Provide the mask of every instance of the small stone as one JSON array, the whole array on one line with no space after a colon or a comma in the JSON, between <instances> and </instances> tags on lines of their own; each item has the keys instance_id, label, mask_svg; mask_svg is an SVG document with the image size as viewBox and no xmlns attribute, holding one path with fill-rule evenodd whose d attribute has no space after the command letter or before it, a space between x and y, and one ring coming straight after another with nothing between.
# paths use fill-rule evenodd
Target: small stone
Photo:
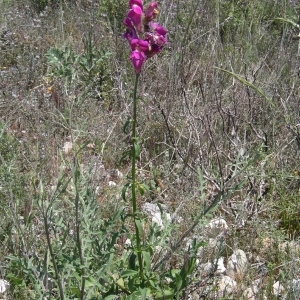
<instances>
[{"instance_id":1,"label":"small stone","mask_svg":"<svg viewBox=\"0 0 300 300\"><path fill-rule=\"evenodd\" d=\"M218 297L222 297L231 296L235 290L237 285L236 281L231 278L228 276L221 276L219 280L217 282L217 295Z\"/></svg>"},{"instance_id":2,"label":"small stone","mask_svg":"<svg viewBox=\"0 0 300 300\"><path fill-rule=\"evenodd\" d=\"M260 290L259 289L257 285L255 284L254 284L250 287L249 287L244 291L243 296L245 300L256 300L258 295L259 295Z\"/></svg>"},{"instance_id":3,"label":"small stone","mask_svg":"<svg viewBox=\"0 0 300 300\"><path fill-rule=\"evenodd\" d=\"M224 273L225 273L226 269L224 265L224 258L222 257L220 257L213 262L214 263L209 262L200 266L200 268L205 274L209 274L214 273L214 275L220 275Z\"/></svg>"},{"instance_id":4,"label":"small stone","mask_svg":"<svg viewBox=\"0 0 300 300\"><path fill-rule=\"evenodd\" d=\"M3 295L8 289L10 285L8 281L1 279L0 280L0 295Z\"/></svg>"},{"instance_id":5,"label":"small stone","mask_svg":"<svg viewBox=\"0 0 300 300\"><path fill-rule=\"evenodd\" d=\"M223 234L228 230L228 226L226 221L225 220L221 218L217 218L210 221L205 227L207 230L208 237L215 238L221 234Z\"/></svg>"},{"instance_id":6,"label":"small stone","mask_svg":"<svg viewBox=\"0 0 300 300\"><path fill-rule=\"evenodd\" d=\"M69 154L72 150L73 146L73 143L71 142L65 142L65 143L63 147L63 151L65 154Z\"/></svg>"},{"instance_id":7,"label":"small stone","mask_svg":"<svg viewBox=\"0 0 300 300\"><path fill-rule=\"evenodd\" d=\"M118 185L113 181L109 181L108 184L109 187L114 187Z\"/></svg>"},{"instance_id":8,"label":"small stone","mask_svg":"<svg viewBox=\"0 0 300 300\"><path fill-rule=\"evenodd\" d=\"M273 292L274 296L278 297L283 295L283 294L285 291L284 286L283 288L282 284L278 281L274 283L273 286Z\"/></svg>"},{"instance_id":9,"label":"small stone","mask_svg":"<svg viewBox=\"0 0 300 300\"><path fill-rule=\"evenodd\" d=\"M164 224L161 213L159 212L157 213L155 213L152 218L152 222L157 224L162 229L164 228ZM171 217L169 213L167 213L165 214L165 218L167 221L171 221Z\"/></svg>"},{"instance_id":10,"label":"small stone","mask_svg":"<svg viewBox=\"0 0 300 300\"><path fill-rule=\"evenodd\" d=\"M130 239L126 239L125 244L124 242L125 246L130 247L132 246L131 240Z\"/></svg>"},{"instance_id":11,"label":"small stone","mask_svg":"<svg viewBox=\"0 0 300 300\"><path fill-rule=\"evenodd\" d=\"M111 178L116 180L118 179L122 179L123 177L123 173L121 172L117 169L112 169L114 170L111 170L109 175L110 175Z\"/></svg>"},{"instance_id":12,"label":"small stone","mask_svg":"<svg viewBox=\"0 0 300 300\"><path fill-rule=\"evenodd\" d=\"M297 296L300 295L300 279L293 279L289 286L289 295L290 297L295 297L297 294ZM295 298L291 298L293 299Z\"/></svg>"},{"instance_id":13,"label":"small stone","mask_svg":"<svg viewBox=\"0 0 300 300\"><path fill-rule=\"evenodd\" d=\"M247 272L248 266L248 261L245 252L242 250L238 249L233 251L233 253L229 258L227 264L227 275L236 280L238 279L240 280L244 277L246 272Z\"/></svg>"}]
</instances>

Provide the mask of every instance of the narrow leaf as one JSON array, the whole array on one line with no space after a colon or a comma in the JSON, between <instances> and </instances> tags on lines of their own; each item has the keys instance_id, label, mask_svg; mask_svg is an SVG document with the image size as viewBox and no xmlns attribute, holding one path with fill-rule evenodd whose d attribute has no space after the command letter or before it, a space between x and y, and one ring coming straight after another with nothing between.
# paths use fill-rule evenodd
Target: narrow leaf
<instances>
[{"instance_id":1,"label":"narrow leaf","mask_svg":"<svg viewBox=\"0 0 300 300\"><path fill-rule=\"evenodd\" d=\"M129 267L131 270L135 270L136 269L136 265L135 264L136 259L137 255L136 257L135 253L131 253L129 260Z\"/></svg>"},{"instance_id":2,"label":"narrow leaf","mask_svg":"<svg viewBox=\"0 0 300 300\"><path fill-rule=\"evenodd\" d=\"M300 25L293 21L289 19L283 18L275 18L275 20L279 20L289 23L295 27L298 27L296 28L300 29Z\"/></svg>"},{"instance_id":3,"label":"narrow leaf","mask_svg":"<svg viewBox=\"0 0 300 300\"><path fill-rule=\"evenodd\" d=\"M147 271L150 271L151 265L151 258L150 253L146 251L142 251L143 257L145 264L145 266Z\"/></svg>"},{"instance_id":4,"label":"narrow leaf","mask_svg":"<svg viewBox=\"0 0 300 300\"><path fill-rule=\"evenodd\" d=\"M126 135L128 133L127 129L131 122L131 120L132 119L128 118L123 127L123 131Z\"/></svg>"},{"instance_id":5,"label":"narrow leaf","mask_svg":"<svg viewBox=\"0 0 300 300\"><path fill-rule=\"evenodd\" d=\"M244 78L238 75L227 70L221 68L215 67L215 68L224 72L228 74L229 74L242 83L248 86L254 90L258 93L265 98L265 99L272 107L276 107L276 106L270 98L259 88L253 84L248 81Z\"/></svg>"},{"instance_id":6,"label":"narrow leaf","mask_svg":"<svg viewBox=\"0 0 300 300\"><path fill-rule=\"evenodd\" d=\"M143 231L142 228L142 224L139 218L138 220L136 217L135 222L135 223L138 229L140 235L141 235Z\"/></svg>"},{"instance_id":7,"label":"narrow leaf","mask_svg":"<svg viewBox=\"0 0 300 300\"><path fill-rule=\"evenodd\" d=\"M138 274L138 271L130 269L123 271L120 276L123 278L134 276Z\"/></svg>"},{"instance_id":8,"label":"narrow leaf","mask_svg":"<svg viewBox=\"0 0 300 300\"><path fill-rule=\"evenodd\" d=\"M135 153L135 157L138 158L139 158L141 151L141 149L138 143L134 143Z\"/></svg>"},{"instance_id":9,"label":"narrow leaf","mask_svg":"<svg viewBox=\"0 0 300 300\"><path fill-rule=\"evenodd\" d=\"M121 192L122 196L122 198L125 202L126 200L126 192L128 188L129 188L131 184L130 183L126 183L123 187L122 190L122 194Z\"/></svg>"},{"instance_id":10,"label":"narrow leaf","mask_svg":"<svg viewBox=\"0 0 300 300\"><path fill-rule=\"evenodd\" d=\"M104 300L112 300L117 299L120 297L117 295L110 295L106 297L105 296Z\"/></svg>"}]
</instances>

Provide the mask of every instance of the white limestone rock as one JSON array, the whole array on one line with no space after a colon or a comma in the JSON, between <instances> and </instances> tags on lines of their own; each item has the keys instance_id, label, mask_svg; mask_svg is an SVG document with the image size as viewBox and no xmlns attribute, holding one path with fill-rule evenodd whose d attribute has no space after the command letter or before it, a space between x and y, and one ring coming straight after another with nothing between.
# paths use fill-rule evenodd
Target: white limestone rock
<instances>
[{"instance_id":1,"label":"white limestone rock","mask_svg":"<svg viewBox=\"0 0 300 300\"><path fill-rule=\"evenodd\" d=\"M149 217L151 217L153 223L155 223L163 229L164 228L166 223L171 221L172 219L170 214L166 212L166 207L165 205L161 205L161 210L160 208L158 205L150 203L145 203L142 207L142 211L147 214L148 214Z\"/></svg>"},{"instance_id":2,"label":"white limestone rock","mask_svg":"<svg viewBox=\"0 0 300 300\"><path fill-rule=\"evenodd\" d=\"M217 219L213 219L204 227L206 228L208 237L213 239L217 238L220 234L224 234L228 229L228 227L227 223L224 219L220 218L215 218Z\"/></svg>"},{"instance_id":3,"label":"white limestone rock","mask_svg":"<svg viewBox=\"0 0 300 300\"><path fill-rule=\"evenodd\" d=\"M209 274L213 273L215 275L221 275L225 273L226 271L226 269L224 265L224 258L222 257L220 257L213 262L209 262L205 264L201 264L199 267L200 271L205 274Z\"/></svg>"},{"instance_id":4,"label":"white limestone rock","mask_svg":"<svg viewBox=\"0 0 300 300\"><path fill-rule=\"evenodd\" d=\"M0 280L0 295L3 296L4 296L4 295L8 290L10 285L8 281L1 279Z\"/></svg>"},{"instance_id":5,"label":"white limestone rock","mask_svg":"<svg viewBox=\"0 0 300 300\"><path fill-rule=\"evenodd\" d=\"M227 270L226 274L235 280L241 280L246 275L247 271L249 265L247 257L244 251L239 249L233 251L233 253L229 258L227 264Z\"/></svg>"},{"instance_id":6,"label":"white limestone rock","mask_svg":"<svg viewBox=\"0 0 300 300\"><path fill-rule=\"evenodd\" d=\"M68 141L64 143L63 150L64 154L68 154L72 151L73 147L73 143Z\"/></svg>"},{"instance_id":7,"label":"white limestone rock","mask_svg":"<svg viewBox=\"0 0 300 300\"><path fill-rule=\"evenodd\" d=\"M237 282L230 277L225 275L219 278L216 283L216 292L215 296L218 297L226 297L231 296L234 292L237 286Z\"/></svg>"},{"instance_id":8,"label":"white limestone rock","mask_svg":"<svg viewBox=\"0 0 300 300\"><path fill-rule=\"evenodd\" d=\"M278 281L276 281L273 285L273 292L274 296L278 297L283 296L283 295L285 291L285 290L282 284Z\"/></svg>"}]
</instances>

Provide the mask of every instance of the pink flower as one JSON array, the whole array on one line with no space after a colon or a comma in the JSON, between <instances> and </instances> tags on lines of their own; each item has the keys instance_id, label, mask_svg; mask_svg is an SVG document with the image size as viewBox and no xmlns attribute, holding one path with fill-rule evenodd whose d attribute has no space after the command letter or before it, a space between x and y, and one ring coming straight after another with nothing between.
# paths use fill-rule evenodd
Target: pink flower
<instances>
[{"instance_id":1,"label":"pink flower","mask_svg":"<svg viewBox=\"0 0 300 300\"><path fill-rule=\"evenodd\" d=\"M131 9L133 5L137 5L141 7L141 9L143 9L143 5L142 0L129 0L129 6Z\"/></svg>"},{"instance_id":2,"label":"pink flower","mask_svg":"<svg viewBox=\"0 0 300 300\"><path fill-rule=\"evenodd\" d=\"M132 62L135 70L137 74L141 72L142 66L144 62L145 62L147 58L144 52L139 50L135 50L131 52L130 59Z\"/></svg>"},{"instance_id":3,"label":"pink flower","mask_svg":"<svg viewBox=\"0 0 300 300\"><path fill-rule=\"evenodd\" d=\"M132 51L130 56L130 60L132 61L136 73L140 73L142 68L143 63L145 62L147 58L146 53L149 47L148 41L137 39L132 39L130 43L130 44Z\"/></svg>"},{"instance_id":4,"label":"pink flower","mask_svg":"<svg viewBox=\"0 0 300 300\"><path fill-rule=\"evenodd\" d=\"M129 43L130 44L133 38L134 39L138 39L138 37L134 26L131 20L132 19L127 18L122 22L127 26L127 30L123 35L123 37L127 39Z\"/></svg>"},{"instance_id":5,"label":"pink flower","mask_svg":"<svg viewBox=\"0 0 300 300\"><path fill-rule=\"evenodd\" d=\"M149 58L161 51L161 50L166 43L167 45L167 37L166 39L167 30L162 26L157 23L151 22L149 24L149 29L145 34L145 40L149 41L149 46L147 51L146 52L146 56Z\"/></svg>"},{"instance_id":6,"label":"pink flower","mask_svg":"<svg viewBox=\"0 0 300 300\"><path fill-rule=\"evenodd\" d=\"M129 19L131 19L132 22L138 31L142 31L142 18L143 12L141 7L135 4L133 4L131 9L129 11L127 15Z\"/></svg>"},{"instance_id":7,"label":"pink flower","mask_svg":"<svg viewBox=\"0 0 300 300\"><path fill-rule=\"evenodd\" d=\"M146 59L151 57L160 51L167 42L166 33L167 35L167 30L163 26L151 21L156 17L158 13L158 6L156 1L150 3L145 12L143 12L143 4L142 0L129 0L129 10L127 14L127 18L123 22L127 29L123 37L127 39L131 48L131 52L130 59L132 62L136 73L141 73L142 66Z\"/></svg>"},{"instance_id":8,"label":"pink flower","mask_svg":"<svg viewBox=\"0 0 300 300\"><path fill-rule=\"evenodd\" d=\"M156 1L151 3L150 3L145 13L145 16L146 22L150 22L151 21L155 18L158 13L158 5Z\"/></svg>"},{"instance_id":9,"label":"pink flower","mask_svg":"<svg viewBox=\"0 0 300 300\"><path fill-rule=\"evenodd\" d=\"M139 39L132 39L130 43L131 49L134 50L138 49L139 50L143 52L146 52L148 50L149 46L149 45L148 41Z\"/></svg>"}]
</instances>

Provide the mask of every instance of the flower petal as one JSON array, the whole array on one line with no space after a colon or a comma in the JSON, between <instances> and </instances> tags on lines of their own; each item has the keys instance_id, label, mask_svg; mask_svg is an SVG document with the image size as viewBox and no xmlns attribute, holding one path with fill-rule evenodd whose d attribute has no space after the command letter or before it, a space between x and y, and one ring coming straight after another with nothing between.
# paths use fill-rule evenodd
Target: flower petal
<instances>
[{"instance_id":1,"label":"flower petal","mask_svg":"<svg viewBox=\"0 0 300 300\"><path fill-rule=\"evenodd\" d=\"M149 22L155 18L157 16L158 12L158 5L156 1L152 2L151 2L146 10L145 14L145 18L147 22Z\"/></svg>"},{"instance_id":2,"label":"flower petal","mask_svg":"<svg viewBox=\"0 0 300 300\"><path fill-rule=\"evenodd\" d=\"M135 4L133 4L131 9L129 11L127 15L129 19L131 19L132 22L137 29L137 30L142 31L142 18L143 12L141 7Z\"/></svg>"},{"instance_id":3,"label":"flower petal","mask_svg":"<svg viewBox=\"0 0 300 300\"><path fill-rule=\"evenodd\" d=\"M158 23L153 22L149 23L150 27L156 32L161 35L165 36L167 34L167 30L162 26Z\"/></svg>"},{"instance_id":4,"label":"flower petal","mask_svg":"<svg viewBox=\"0 0 300 300\"><path fill-rule=\"evenodd\" d=\"M133 5L137 5L141 7L142 11L143 9L143 4L142 0L129 0L129 6L131 9Z\"/></svg>"},{"instance_id":5,"label":"flower petal","mask_svg":"<svg viewBox=\"0 0 300 300\"><path fill-rule=\"evenodd\" d=\"M140 73L142 68L143 63L144 63L147 58L144 52L143 51L135 50L131 52L130 59L132 62L136 73Z\"/></svg>"}]
</instances>

